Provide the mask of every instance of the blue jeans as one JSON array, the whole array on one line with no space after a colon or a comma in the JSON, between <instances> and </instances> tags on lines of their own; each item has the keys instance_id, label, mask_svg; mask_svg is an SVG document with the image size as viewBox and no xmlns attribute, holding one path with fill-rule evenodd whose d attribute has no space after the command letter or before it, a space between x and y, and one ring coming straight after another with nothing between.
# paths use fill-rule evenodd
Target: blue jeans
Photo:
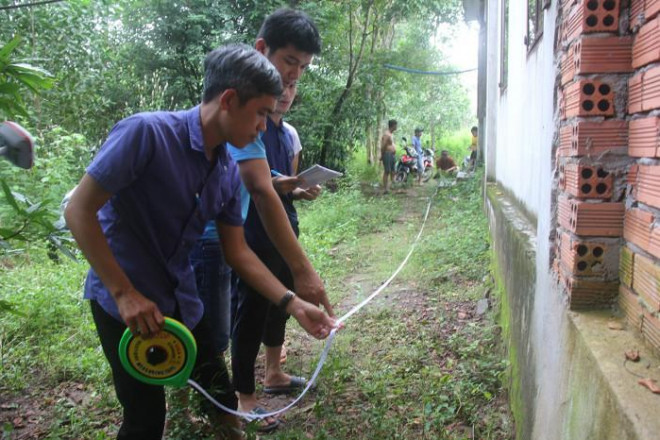
<instances>
[{"instance_id":1,"label":"blue jeans","mask_svg":"<svg viewBox=\"0 0 660 440\"><path fill-rule=\"evenodd\" d=\"M212 239L199 239L193 248L190 258L194 271L199 295L204 305L206 314L211 327L214 345L219 353L227 350L229 344L230 324L230 292L231 268L226 264L220 241Z\"/></svg>"}]
</instances>

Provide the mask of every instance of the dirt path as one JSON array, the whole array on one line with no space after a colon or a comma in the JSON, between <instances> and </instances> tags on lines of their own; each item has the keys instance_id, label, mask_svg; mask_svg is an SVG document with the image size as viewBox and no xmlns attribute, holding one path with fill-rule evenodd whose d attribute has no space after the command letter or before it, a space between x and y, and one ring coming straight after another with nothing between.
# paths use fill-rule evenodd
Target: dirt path
<instances>
[{"instance_id":1,"label":"dirt path","mask_svg":"<svg viewBox=\"0 0 660 440\"><path fill-rule=\"evenodd\" d=\"M423 237L408 265L386 290L346 322L346 328L338 334L316 388L293 409L281 417L284 423L277 431L261 438L280 439L511 439L513 430L505 393L501 385L506 367L498 348L498 328L484 306L490 289L484 282L486 271L481 260L453 261L468 249L485 245L478 240L464 243L465 229L474 226L447 219L451 212L463 208L455 203L459 195L447 193L436 196ZM64 381L54 390L33 388L26 395L0 399L0 420L7 428L1 438L22 439L51 438L88 438L89 431L76 435L77 424L97 427L96 439L113 438L120 414L111 392L100 393L84 384ZM383 230L359 237L360 246L337 246L332 253L338 264L349 261L355 269L333 285L338 286L334 295L336 314L341 316L373 292L390 276L406 255L419 229L428 198L434 194L435 188L432 181L425 186L396 191L388 196L399 201L402 207L400 215ZM294 322L287 329L287 372L310 377L324 343L309 338ZM172 422L167 439L211 439L208 423L194 410L194 423L177 428ZM260 393L262 405L271 409L281 408L291 401L291 396L270 397ZM52 410L54 402L68 401L65 412ZM263 378L263 358L262 354L257 363L256 378ZM72 425L55 432L59 420L66 420ZM478 261L479 267L464 267L473 261Z\"/></svg>"},{"instance_id":2,"label":"dirt path","mask_svg":"<svg viewBox=\"0 0 660 440\"><path fill-rule=\"evenodd\" d=\"M497 363L501 359L479 359L483 351L495 348L497 329L487 314L489 302L482 297L443 296L422 277L417 280L414 267L408 267L375 299L346 322L346 329L339 333L319 382L318 390L282 418L285 423L271 438L340 438L363 439L390 438L482 438L509 439L511 426L505 395L494 382L487 386L479 379L456 369L473 369L473 363ZM362 238L370 246L353 254L346 254L340 249L336 258L356 258L360 260L360 269L343 279L344 293L334 310L341 316L377 289L391 274L408 251L419 228L426 205L435 188L430 183L423 187L398 191L393 194L403 205L401 214L389 229ZM289 331L287 368L293 373L308 375L315 365L313 353L319 353L322 347L295 328ZM443 282L453 284L457 291L478 290L487 297L491 291L479 281L455 278L449 273L442 277ZM452 379L465 382L455 392L481 396L481 403L465 402L463 409L444 393L452 391ZM433 206L422 240L441 228L440 206ZM263 397L263 404L270 408L281 408L291 399ZM376 262L389 257L391 270L384 272ZM394 371L392 375L379 373L383 368ZM463 360L466 355L473 357L469 363ZM407 375L415 375L413 381L407 381ZM437 380L438 390L430 389ZM422 245L415 252L425 252ZM413 257L408 265L415 265ZM295 364L298 357L305 359Z\"/></svg>"}]
</instances>

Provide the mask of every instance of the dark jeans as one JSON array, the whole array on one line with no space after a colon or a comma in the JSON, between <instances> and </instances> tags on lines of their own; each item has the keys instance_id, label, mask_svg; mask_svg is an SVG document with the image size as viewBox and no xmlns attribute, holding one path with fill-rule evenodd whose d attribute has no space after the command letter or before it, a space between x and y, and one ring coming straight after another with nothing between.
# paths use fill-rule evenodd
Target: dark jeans
<instances>
[{"instance_id":1,"label":"dark jeans","mask_svg":"<svg viewBox=\"0 0 660 440\"><path fill-rule=\"evenodd\" d=\"M227 350L229 344L230 322L230 294L231 268L226 264L220 241L211 239L198 239L191 253L190 260L194 270L199 295L204 305L206 315L208 315L214 342L217 352L221 353Z\"/></svg>"},{"instance_id":2,"label":"dark jeans","mask_svg":"<svg viewBox=\"0 0 660 440\"><path fill-rule=\"evenodd\" d=\"M131 377L121 365L118 354L119 342L126 328L122 322L118 321L104 311L96 301L90 301L92 313L104 353L111 367L116 394L123 408L123 422L116 439L125 440L160 440L163 434L166 410L164 387L145 384ZM197 343L198 354L192 376L200 385L212 394L214 398L224 405L233 409L237 408L237 401L231 385L225 363L217 354L211 339L210 329L205 317L192 331ZM207 402L204 409L218 411Z\"/></svg>"},{"instance_id":3,"label":"dark jeans","mask_svg":"<svg viewBox=\"0 0 660 440\"><path fill-rule=\"evenodd\" d=\"M289 315L281 311L273 304L262 296L243 281L239 279L235 305L235 315L233 319L232 344L232 370L234 386L241 393L250 394L255 392L255 364L261 342L268 347L277 347L283 345L284 341L286 322ZM265 250L255 250L256 254L274 275L289 289L293 289L293 278L285 262L276 250L272 247Z\"/></svg>"}]
</instances>

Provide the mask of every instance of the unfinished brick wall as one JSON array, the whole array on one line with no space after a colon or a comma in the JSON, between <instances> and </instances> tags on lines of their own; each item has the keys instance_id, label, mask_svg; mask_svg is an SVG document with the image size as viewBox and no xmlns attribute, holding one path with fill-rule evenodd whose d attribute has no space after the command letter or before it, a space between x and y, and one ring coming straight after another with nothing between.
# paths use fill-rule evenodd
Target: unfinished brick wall
<instances>
[{"instance_id":1,"label":"unfinished brick wall","mask_svg":"<svg viewBox=\"0 0 660 440\"><path fill-rule=\"evenodd\" d=\"M637 329L651 345L660 351L660 0L565 0L561 2L560 27L557 49L559 68L557 169L559 177L557 188L557 239L554 264L572 309L618 305L631 327Z\"/></svg>"},{"instance_id":2,"label":"unfinished brick wall","mask_svg":"<svg viewBox=\"0 0 660 440\"><path fill-rule=\"evenodd\" d=\"M565 292L571 309L579 309L610 306L615 302L619 288L619 257L622 241L625 210L624 200L627 186L627 173L631 160L627 155L629 138L629 123L626 106L628 82L633 71L632 60L633 39L627 27L627 8L621 8L620 0L563 0L561 5L557 55L559 61L558 126L557 167L559 178L557 192L557 235L554 266Z\"/></svg>"},{"instance_id":3,"label":"unfinished brick wall","mask_svg":"<svg viewBox=\"0 0 660 440\"><path fill-rule=\"evenodd\" d=\"M628 177L629 189L626 200L627 207L624 224L624 244L621 250L620 283L618 302L630 325L640 331L646 340L660 351L660 143L660 0L631 0L629 28L633 38L632 55L632 66L634 70L629 81L629 97L627 105L629 125L629 155L635 162L631 165Z\"/></svg>"}]
</instances>

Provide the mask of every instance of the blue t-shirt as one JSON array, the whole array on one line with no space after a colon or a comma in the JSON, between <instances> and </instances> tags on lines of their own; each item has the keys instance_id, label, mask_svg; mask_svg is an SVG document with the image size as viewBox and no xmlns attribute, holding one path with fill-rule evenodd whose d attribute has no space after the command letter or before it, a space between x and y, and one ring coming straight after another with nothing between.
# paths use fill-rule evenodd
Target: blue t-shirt
<instances>
[{"instance_id":1,"label":"blue t-shirt","mask_svg":"<svg viewBox=\"0 0 660 440\"><path fill-rule=\"evenodd\" d=\"M252 159L266 159L266 155L265 146L262 140L263 133L260 133L258 139L254 142L249 144L243 148L238 148L227 143L228 151L235 162L239 162ZM242 219L246 219L250 200L250 195L243 183L241 183L240 188L241 209ZM208 222L201 237L202 240L209 240L218 241L219 237L215 222Z\"/></svg>"},{"instance_id":2,"label":"blue t-shirt","mask_svg":"<svg viewBox=\"0 0 660 440\"><path fill-rule=\"evenodd\" d=\"M239 162L254 159L267 159L266 148L263 139L264 134L262 131L255 142L249 144L243 148L238 148L228 143L228 149L230 154L234 161ZM244 184L241 184L241 198L242 214L244 221L246 218L251 197Z\"/></svg>"},{"instance_id":3,"label":"blue t-shirt","mask_svg":"<svg viewBox=\"0 0 660 440\"><path fill-rule=\"evenodd\" d=\"M422 156L423 152L422 150L422 146L420 138L416 136L413 136L412 141L413 146L418 155L418 156Z\"/></svg>"},{"instance_id":4,"label":"blue t-shirt","mask_svg":"<svg viewBox=\"0 0 660 440\"><path fill-rule=\"evenodd\" d=\"M229 156L224 145L217 146L217 159L212 162L206 158L201 129L199 106L187 111L143 113L132 116L117 123L99 152L87 169L87 173L105 190L114 195L98 212L98 218L113 254L137 290L156 303L163 314L171 316L178 308L184 323L190 328L195 327L203 314L203 306L198 296L189 257L192 246L199 237L208 221L213 220L237 226L242 224L239 190L240 180L236 164ZM115 302L93 269L89 270L85 286L85 298L95 300L111 315L121 321Z\"/></svg>"},{"instance_id":5,"label":"blue t-shirt","mask_svg":"<svg viewBox=\"0 0 660 440\"><path fill-rule=\"evenodd\" d=\"M282 124L276 126L270 118L267 121L267 129L261 138L265 148L268 164L271 170L274 170L281 174L289 176L293 174L292 159L293 161L293 138L289 130ZM245 235L247 243L253 250L264 249L275 249L267 234L256 209L255 204L251 201L249 205L248 213L244 223ZM291 194L280 195L281 200L294 231L297 232L298 218Z\"/></svg>"}]
</instances>

